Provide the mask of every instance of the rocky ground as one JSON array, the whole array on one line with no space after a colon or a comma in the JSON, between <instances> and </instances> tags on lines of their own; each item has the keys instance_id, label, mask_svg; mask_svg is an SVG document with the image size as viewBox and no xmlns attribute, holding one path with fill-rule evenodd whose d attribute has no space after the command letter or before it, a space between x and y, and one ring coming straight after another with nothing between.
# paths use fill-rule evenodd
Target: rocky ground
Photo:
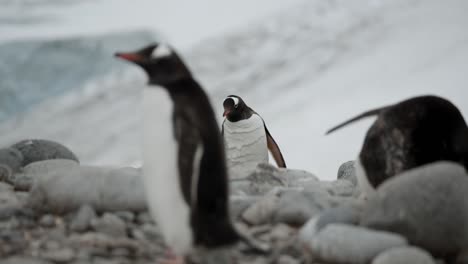
<instances>
[{"instance_id":1,"label":"rocky ground","mask_svg":"<svg viewBox=\"0 0 468 264\"><path fill-rule=\"evenodd\" d=\"M257 253L244 243L224 251L234 263L279 263L283 264L320 263L382 264L399 263L467 263L468 235L468 202L465 198L468 187L468 179L463 168L453 163L438 163L405 173L383 185L365 201L361 199L354 171L354 162L347 162L340 167L336 181L320 181L316 176L304 171L276 168L267 164L261 164L254 173L244 179L231 181L231 214L238 230L250 238L260 247L269 247L268 253ZM79 165L75 156L65 148L45 142L26 141L21 144L0 151L2 169L0 187L0 264L59 263L87 264L155 263L166 254L166 248L158 229L146 210L139 170L131 168L102 168ZM227 263L211 256L219 253L199 251L192 256L201 263Z\"/></svg>"}]
</instances>

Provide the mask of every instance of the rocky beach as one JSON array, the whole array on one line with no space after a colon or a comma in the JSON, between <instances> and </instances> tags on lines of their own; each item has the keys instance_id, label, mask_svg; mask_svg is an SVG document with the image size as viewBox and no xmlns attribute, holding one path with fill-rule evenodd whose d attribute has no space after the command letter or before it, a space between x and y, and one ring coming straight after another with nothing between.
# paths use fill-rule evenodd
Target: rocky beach
<instances>
[{"instance_id":1,"label":"rocky beach","mask_svg":"<svg viewBox=\"0 0 468 264\"><path fill-rule=\"evenodd\" d=\"M468 202L465 198L468 187L468 178L463 168L453 163L439 162L403 173L379 187L376 193L362 201L355 175L354 162L350 161L340 166L335 181L321 181L314 175L305 171L290 169L280 169L268 164L260 164L254 173L243 179L230 181L231 192L230 207L232 220L239 231L265 251L259 253L242 242L237 247L225 249L222 253L197 250L192 258L202 263L218 263L226 253L234 263L279 263L284 264L307 263L359 264L422 263L467 263L466 252L468 245ZM80 165L76 156L64 146L50 141L28 140L0 151L3 171L0 186L0 264L41 263L94 263L99 264L154 263L165 256L167 251L157 226L147 212L139 168L117 168Z\"/></svg>"}]
</instances>

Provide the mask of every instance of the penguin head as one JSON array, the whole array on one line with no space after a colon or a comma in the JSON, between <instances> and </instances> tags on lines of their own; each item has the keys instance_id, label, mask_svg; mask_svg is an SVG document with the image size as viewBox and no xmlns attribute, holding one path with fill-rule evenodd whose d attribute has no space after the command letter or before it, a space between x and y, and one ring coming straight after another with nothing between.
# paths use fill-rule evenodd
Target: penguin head
<instances>
[{"instance_id":1,"label":"penguin head","mask_svg":"<svg viewBox=\"0 0 468 264\"><path fill-rule=\"evenodd\" d=\"M239 96L234 95L230 95L224 100L223 104L224 110L223 117L225 117L230 121L235 122L241 120L244 115L245 112L250 110L248 106L245 103Z\"/></svg>"},{"instance_id":2,"label":"penguin head","mask_svg":"<svg viewBox=\"0 0 468 264\"><path fill-rule=\"evenodd\" d=\"M178 55L170 46L160 43L155 43L142 48L136 51L130 52L119 52L115 53L116 57L132 62L142 67L149 77L149 83L152 84L164 86L171 83L188 78L192 78L190 72Z\"/></svg>"}]
</instances>

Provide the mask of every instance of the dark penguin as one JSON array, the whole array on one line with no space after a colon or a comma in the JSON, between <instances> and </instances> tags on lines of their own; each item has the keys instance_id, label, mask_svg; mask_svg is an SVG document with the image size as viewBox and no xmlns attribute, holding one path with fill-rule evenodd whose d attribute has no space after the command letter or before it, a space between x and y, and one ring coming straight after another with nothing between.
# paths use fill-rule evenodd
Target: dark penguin
<instances>
[{"instance_id":1,"label":"dark penguin","mask_svg":"<svg viewBox=\"0 0 468 264\"><path fill-rule=\"evenodd\" d=\"M186 256L194 247L215 248L231 245L237 242L240 238L231 223L228 211L228 191L226 165L223 144L214 112L204 91L193 77L189 70L174 50L163 44L154 44L131 53L115 53L118 57L136 64L143 68L149 77L149 84L144 90L144 138L143 154L144 158L143 171L149 209L158 224L168 245L179 256Z\"/></svg>"},{"instance_id":2,"label":"dark penguin","mask_svg":"<svg viewBox=\"0 0 468 264\"><path fill-rule=\"evenodd\" d=\"M447 100L434 96L419 96L388 106L368 111L341 124L328 131L327 135L351 123L366 117L377 115L377 119L370 128L367 133L358 161L358 177L361 187L368 191L370 186L376 188L387 179L404 171L426 164L443 160L458 162L468 169L468 128L464 119L457 107Z\"/></svg>"},{"instance_id":3,"label":"dark penguin","mask_svg":"<svg viewBox=\"0 0 468 264\"><path fill-rule=\"evenodd\" d=\"M253 110L238 96L234 95L230 95L223 102L225 120L222 125L222 133L226 146L226 152L230 177L235 178L239 178L247 176L256 168L259 163L264 163L268 162L268 151L269 149L278 166L286 168L286 164L278 146L268 130L263 119Z\"/></svg>"}]
</instances>

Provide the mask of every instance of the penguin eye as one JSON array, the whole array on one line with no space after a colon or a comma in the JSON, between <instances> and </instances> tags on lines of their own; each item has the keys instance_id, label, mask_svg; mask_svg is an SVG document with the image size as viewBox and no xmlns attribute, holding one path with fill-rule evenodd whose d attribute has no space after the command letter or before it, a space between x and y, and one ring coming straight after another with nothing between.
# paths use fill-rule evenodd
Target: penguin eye
<instances>
[{"instance_id":1,"label":"penguin eye","mask_svg":"<svg viewBox=\"0 0 468 264\"><path fill-rule=\"evenodd\" d=\"M235 104L234 107L237 108L238 108L238 104Z\"/></svg>"}]
</instances>

